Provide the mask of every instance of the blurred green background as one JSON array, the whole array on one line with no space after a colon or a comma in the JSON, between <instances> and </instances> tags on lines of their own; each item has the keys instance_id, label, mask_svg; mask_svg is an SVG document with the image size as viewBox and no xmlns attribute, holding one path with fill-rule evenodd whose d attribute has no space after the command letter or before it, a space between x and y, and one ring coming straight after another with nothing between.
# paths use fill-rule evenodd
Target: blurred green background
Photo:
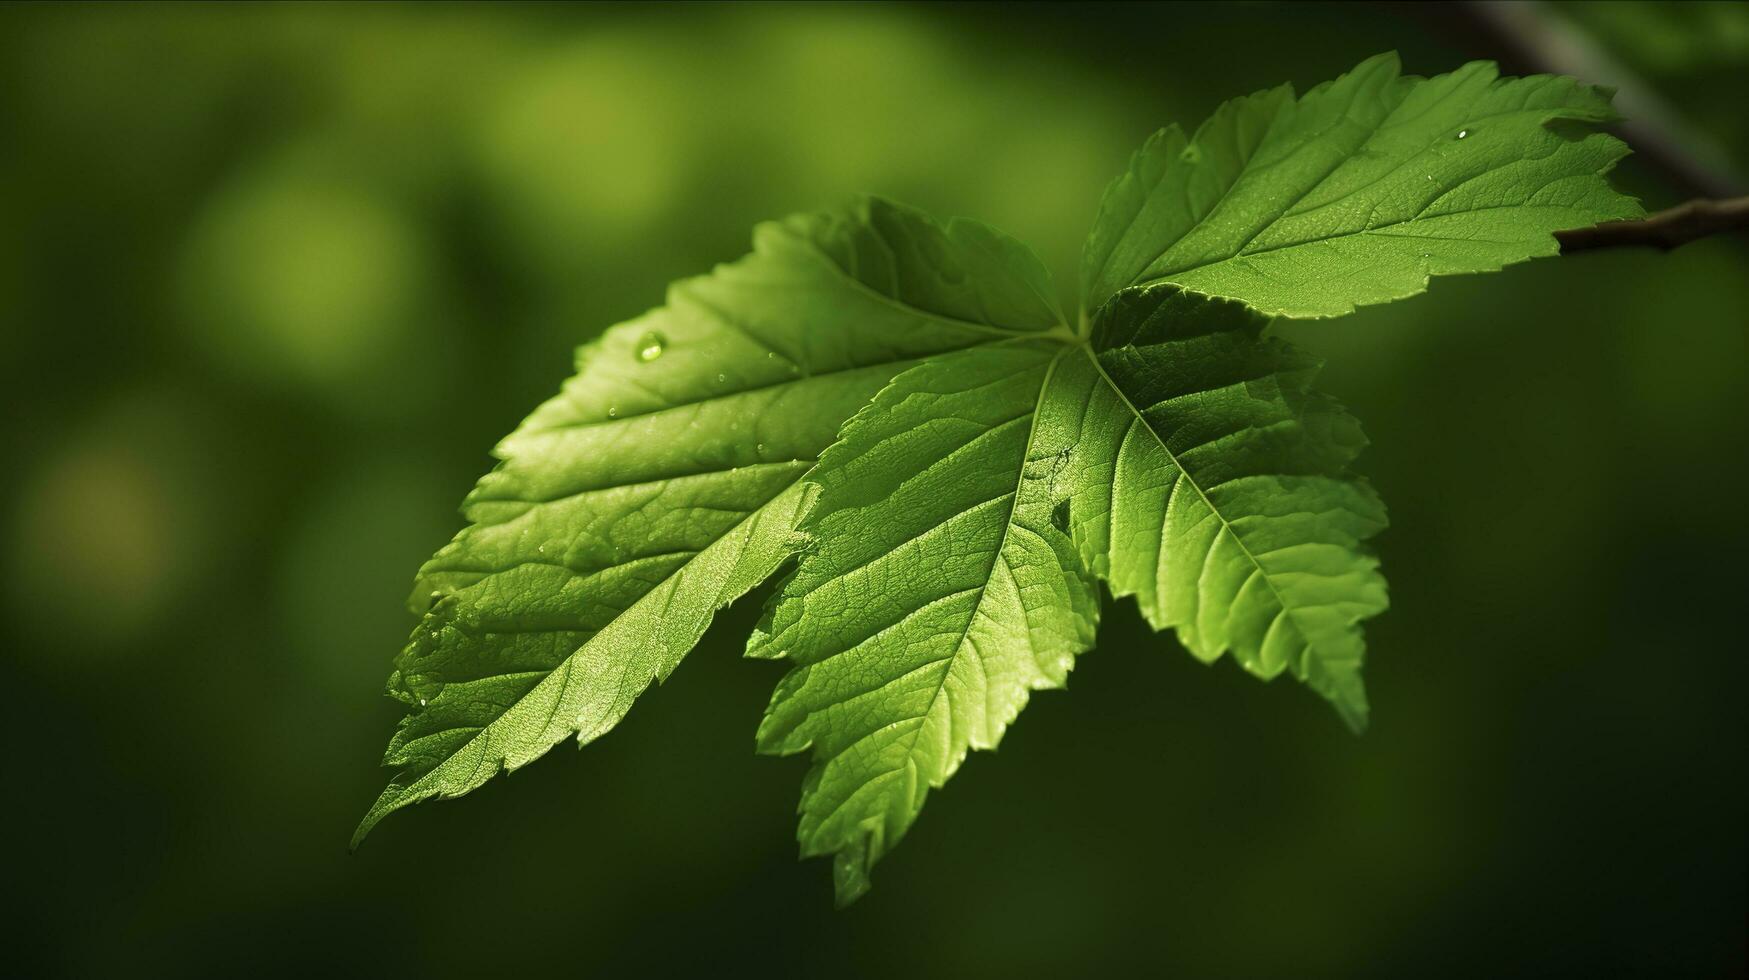
<instances>
[{"instance_id":1,"label":"blurred green background","mask_svg":"<svg viewBox=\"0 0 1749 980\"><path fill-rule=\"evenodd\" d=\"M1039 695L997 752L974 756L848 912L832 912L827 863L795 861L792 814L805 762L755 757L752 731L781 667L737 658L762 595L741 603L616 733L581 754L566 748L467 799L399 815L349 857L346 837L388 775L374 766L399 713L379 690L411 620L400 604L415 567L459 525L454 511L495 441L567 376L572 346L660 301L665 283L741 254L753 222L873 190L937 212L978 216L1033 243L1065 284L1103 184L1154 127L1199 120L1223 98L1288 80L1308 87L1385 48L1425 75L1483 56L1535 70L1466 8L1239 4L1089 7L10 6L0 10L0 356L10 477L0 491L0 673L9 717L6 952L17 975L662 975L1023 976L1141 972L1207 976L1731 975L1745 960L1745 480L1749 469L1749 246L1720 237L1676 250L1598 252L1438 283L1421 299L1285 331L1331 359L1324 386L1350 404L1375 441L1363 464L1394 513L1380 544L1394 607L1370 629L1373 732L1356 739L1308 692L1197 664L1119 603L1066 693ZM1632 77L1590 79L1658 93L1741 167L1749 158L1749 6L1641 4L1541 11L1611 49ZM1660 207L1689 193L1641 156L1620 168L1621 185Z\"/></svg>"}]
</instances>

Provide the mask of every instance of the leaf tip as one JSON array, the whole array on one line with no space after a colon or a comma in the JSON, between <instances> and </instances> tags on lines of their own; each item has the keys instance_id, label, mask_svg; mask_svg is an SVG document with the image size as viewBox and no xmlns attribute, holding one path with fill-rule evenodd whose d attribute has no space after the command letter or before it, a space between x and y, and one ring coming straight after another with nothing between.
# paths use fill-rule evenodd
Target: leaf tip
<instances>
[{"instance_id":1,"label":"leaf tip","mask_svg":"<svg viewBox=\"0 0 1749 980\"><path fill-rule=\"evenodd\" d=\"M372 807L360 821L353 831L347 846L348 855L356 853L365 839L386 813L381 809L380 804Z\"/></svg>"},{"instance_id":2,"label":"leaf tip","mask_svg":"<svg viewBox=\"0 0 1749 980\"><path fill-rule=\"evenodd\" d=\"M381 821L391 814L425 797L419 796L410 796L403 784L397 781L387 786L368 810L354 830L348 845L348 854L356 853L362 843Z\"/></svg>"},{"instance_id":3,"label":"leaf tip","mask_svg":"<svg viewBox=\"0 0 1749 980\"><path fill-rule=\"evenodd\" d=\"M1363 693L1357 693L1351 696L1344 696L1333 699L1334 705L1345 724L1354 735L1365 735L1370 723L1370 708Z\"/></svg>"},{"instance_id":4,"label":"leaf tip","mask_svg":"<svg viewBox=\"0 0 1749 980\"><path fill-rule=\"evenodd\" d=\"M867 893L871 886L868 870L869 857L867 844L863 843L839 851L834 860L834 907L840 910L846 909Z\"/></svg>"}]
</instances>

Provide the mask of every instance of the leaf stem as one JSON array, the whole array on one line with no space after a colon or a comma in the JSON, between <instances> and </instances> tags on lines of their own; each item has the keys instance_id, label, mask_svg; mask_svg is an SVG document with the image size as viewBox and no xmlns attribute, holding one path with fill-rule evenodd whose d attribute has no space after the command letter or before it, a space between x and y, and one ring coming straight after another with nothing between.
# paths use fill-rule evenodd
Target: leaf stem
<instances>
[{"instance_id":1,"label":"leaf stem","mask_svg":"<svg viewBox=\"0 0 1749 980\"><path fill-rule=\"evenodd\" d=\"M1749 232L1749 196L1724 199L1698 198L1640 219L1609 222L1588 228L1570 230L1555 233L1563 255L1581 251L1620 246L1649 246L1669 251L1689 242L1718 233L1733 232Z\"/></svg>"}]
</instances>

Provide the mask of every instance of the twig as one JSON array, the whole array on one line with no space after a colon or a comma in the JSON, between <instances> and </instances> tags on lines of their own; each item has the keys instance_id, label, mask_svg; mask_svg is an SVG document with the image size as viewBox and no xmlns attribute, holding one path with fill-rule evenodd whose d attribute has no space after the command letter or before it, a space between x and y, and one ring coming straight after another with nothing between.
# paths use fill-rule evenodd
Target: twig
<instances>
[{"instance_id":1,"label":"twig","mask_svg":"<svg viewBox=\"0 0 1749 980\"><path fill-rule=\"evenodd\" d=\"M1588 228L1556 232L1564 254L1593 249L1622 246L1649 246L1668 251L1686 243L1720 232L1749 231L1749 196L1721 200L1696 199L1641 219L1610 222Z\"/></svg>"}]
</instances>

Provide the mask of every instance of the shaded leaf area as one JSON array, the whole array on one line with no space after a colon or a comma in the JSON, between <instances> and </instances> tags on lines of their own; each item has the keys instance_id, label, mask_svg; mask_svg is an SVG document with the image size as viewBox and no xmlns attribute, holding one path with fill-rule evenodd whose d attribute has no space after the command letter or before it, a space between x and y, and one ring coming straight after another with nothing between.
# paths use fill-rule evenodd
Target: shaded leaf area
<instances>
[{"instance_id":1,"label":"shaded leaf area","mask_svg":"<svg viewBox=\"0 0 1749 980\"><path fill-rule=\"evenodd\" d=\"M1264 318L1236 303L1206 299L1168 287L1127 293L1106 307L1094 330L1100 352L1060 378L1065 408L1078 405L1081 451L1075 458L1072 524L1086 560L1119 596L1135 595L1144 616L1156 629L1174 628L1187 650L1208 661L1229 650L1243 668L1267 680L1287 671L1330 699L1353 728L1365 728L1367 705L1359 674L1364 646L1358 622L1386 608L1385 584L1363 542L1385 526L1385 508L1371 488L1348 469L1366 443L1357 422L1332 399L1311 389L1318 362L1280 339L1263 337Z\"/></svg>"}]
</instances>

